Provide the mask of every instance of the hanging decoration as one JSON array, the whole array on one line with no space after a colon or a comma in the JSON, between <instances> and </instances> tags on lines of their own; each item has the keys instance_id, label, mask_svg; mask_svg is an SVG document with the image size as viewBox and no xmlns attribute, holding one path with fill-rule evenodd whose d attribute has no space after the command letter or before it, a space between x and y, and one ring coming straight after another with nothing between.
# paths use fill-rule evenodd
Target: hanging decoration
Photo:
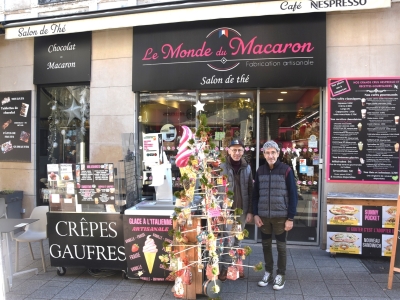
<instances>
[{"instance_id":1,"label":"hanging decoration","mask_svg":"<svg viewBox=\"0 0 400 300\"><path fill-rule=\"evenodd\" d=\"M205 103L201 103L200 101L196 101L198 102L194 105L193 105L196 109L196 115L199 113L197 112L204 111L204 107Z\"/></svg>"},{"instance_id":2,"label":"hanging decoration","mask_svg":"<svg viewBox=\"0 0 400 300\"><path fill-rule=\"evenodd\" d=\"M70 107L68 109L64 109L63 112L68 116L68 120L67 125L69 125L71 121L75 118L79 119L80 120L82 119L81 114L81 106L77 105L76 102L74 98L72 98L72 103Z\"/></svg>"},{"instance_id":3,"label":"hanging decoration","mask_svg":"<svg viewBox=\"0 0 400 300\"><path fill-rule=\"evenodd\" d=\"M80 98L79 102L81 106L80 107L80 111L81 119L80 117L81 123L80 130L82 135L85 135L86 131L85 125L86 121L89 117L89 91L88 87L85 86L83 90L80 93Z\"/></svg>"},{"instance_id":4,"label":"hanging decoration","mask_svg":"<svg viewBox=\"0 0 400 300\"><path fill-rule=\"evenodd\" d=\"M48 146L48 160L53 164L57 162L57 160L54 156L54 149L58 147L58 142L57 144L59 131L60 121L62 118L62 114L60 109L56 100L52 100L48 102L48 105L51 105L51 113L49 117L48 116L49 125Z\"/></svg>"}]
</instances>

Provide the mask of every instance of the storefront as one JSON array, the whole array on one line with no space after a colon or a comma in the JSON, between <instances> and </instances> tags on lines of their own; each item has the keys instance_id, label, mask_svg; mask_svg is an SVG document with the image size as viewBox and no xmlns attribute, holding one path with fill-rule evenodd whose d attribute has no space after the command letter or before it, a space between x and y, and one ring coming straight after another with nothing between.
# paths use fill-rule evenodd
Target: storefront
<instances>
[{"instance_id":1,"label":"storefront","mask_svg":"<svg viewBox=\"0 0 400 300\"><path fill-rule=\"evenodd\" d=\"M223 149L231 138L238 137L246 142L246 156L252 164L253 173L263 162L260 148L267 139L277 140L282 146L282 160L295 167L298 178L299 204L294 231L289 237L290 243L326 245L327 196L329 192L397 193L396 186L379 183L361 185L326 180L327 158L327 78L397 76L399 72L398 44L392 42L394 24L398 24L399 3L392 3L392 8L387 8L341 12L291 14L278 16L259 16L265 14L250 9L242 11L241 17L230 14L229 20L203 16L186 23L182 19L168 20L163 26L161 21L150 21L116 27L118 22L96 22L108 28L89 26L89 22L61 20L60 26L66 25L67 31L47 37L18 36L18 29L30 27L22 24L9 29L9 39L0 36L0 52L10 58L0 63L3 80L0 84L2 91L31 91L32 114L31 159L15 168L8 162L2 159L1 169L6 176L0 178L3 183L24 191L24 206L29 213L31 207L46 202L41 192L48 163L100 162L117 164L126 154L122 145L121 134L134 132L140 180L140 198L153 199L154 190L149 186L151 174L147 174L143 168L142 134L163 133L163 148L169 161L173 164L182 126L196 127L196 113L203 109L219 147ZM37 81L35 49L41 38L54 38L46 47L57 45L68 47L79 42L71 40L83 31L87 31L90 56L85 59L89 69L66 79L51 75L42 81ZM179 169L172 167L172 190L180 189ZM71 63L72 60L57 61L49 57L47 62L54 62L54 70L65 74L73 68L55 68L60 63ZM256 228L248 225L252 241L258 240ZM81 48L72 51L53 51L52 54L65 57ZM15 28L17 33L13 37L11 33ZM119 20L127 20L126 16L121 16ZM12 178L23 179L15 183ZM36 30L35 24L29 30Z\"/></svg>"},{"instance_id":2,"label":"storefront","mask_svg":"<svg viewBox=\"0 0 400 300\"><path fill-rule=\"evenodd\" d=\"M297 179L299 199L298 215L295 220L296 227L289 235L289 240L295 243L318 244L319 230L319 203L320 173L319 162L322 136L320 126L321 88L325 85L326 71L326 35L325 14L299 15L233 19L182 24L158 25L134 28L132 90L140 92L139 127L137 136L139 148L137 153L143 153L143 135L151 133L163 133L163 150L172 166L172 181L173 191L182 189L180 169L174 165L183 125L194 128L198 125L198 113L205 113L218 149L224 151L234 137L241 139L246 146L245 157L251 163L253 174L265 161L260 150L265 141L273 139L282 147L281 160L293 167ZM153 174L144 163L141 199L154 199L154 189L151 185ZM250 239L256 242L258 233L254 225L249 225ZM147 157L141 157L139 161L145 161Z\"/></svg>"}]
</instances>

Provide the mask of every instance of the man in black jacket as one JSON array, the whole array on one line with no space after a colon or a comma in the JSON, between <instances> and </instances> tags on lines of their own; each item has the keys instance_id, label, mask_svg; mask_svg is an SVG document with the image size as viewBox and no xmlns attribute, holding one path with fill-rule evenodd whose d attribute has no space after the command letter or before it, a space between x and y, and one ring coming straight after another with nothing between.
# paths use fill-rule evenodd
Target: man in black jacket
<instances>
[{"instance_id":1,"label":"man in black jacket","mask_svg":"<svg viewBox=\"0 0 400 300\"><path fill-rule=\"evenodd\" d=\"M254 222L261 232L262 242L265 264L265 274L262 280L258 282L258 285L263 287L273 282L273 289L278 290L282 289L285 284L286 258L286 246L287 232L293 228L293 220L296 213L298 198L296 185L293 170L287 165L278 160L280 150L275 141L267 141L263 147L263 153L267 163L259 167L256 174L254 186L253 199L253 206ZM275 234L276 242L278 252L277 275L274 280L273 278L272 232Z\"/></svg>"},{"instance_id":2,"label":"man in black jacket","mask_svg":"<svg viewBox=\"0 0 400 300\"><path fill-rule=\"evenodd\" d=\"M252 218L252 201L253 179L250 165L247 162L243 157L244 151L244 145L240 140L234 139L230 144L227 157L226 158L226 162L221 164L220 166L222 170L220 175L227 175L228 179L228 190L234 192L232 209L241 208L243 212L238 221L240 221L243 230L246 222L250 222ZM224 252L221 256L221 262L225 262L224 264L220 264L220 269L221 267L219 278L222 282L226 280L228 264L232 262L232 260L228 253L229 248L224 248ZM225 247L240 247L240 241L235 237L229 237L230 235L231 225L222 226ZM239 277L244 279L244 273L240 272Z\"/></svg>"}]
</instances>

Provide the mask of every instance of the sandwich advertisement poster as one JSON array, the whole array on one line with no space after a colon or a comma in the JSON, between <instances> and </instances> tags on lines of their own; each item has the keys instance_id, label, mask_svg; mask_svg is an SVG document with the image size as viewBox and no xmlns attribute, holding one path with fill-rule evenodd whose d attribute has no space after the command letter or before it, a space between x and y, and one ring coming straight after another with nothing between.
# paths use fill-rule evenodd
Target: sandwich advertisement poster
<instances>
[{"instance_id":1,"label":"sandwich advertisement poster","mask_svg":"<svg viewBox=\"0 0 400 300\"><path fill-rule=\"evenodd\" d=\"M396 206L371 206L351 205L329 204L327 207L327 251L333 253L360 254L367 256L391 256L395 219L397 208Z\"/></svg>"}]
</instances>

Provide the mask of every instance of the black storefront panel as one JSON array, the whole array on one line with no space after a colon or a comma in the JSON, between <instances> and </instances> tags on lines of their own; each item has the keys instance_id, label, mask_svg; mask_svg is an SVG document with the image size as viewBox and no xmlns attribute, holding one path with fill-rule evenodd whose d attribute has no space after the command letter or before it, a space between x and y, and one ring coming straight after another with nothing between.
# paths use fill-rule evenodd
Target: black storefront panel
<instances>
[{"instance_id":1,"label":"black storefront panel","mask_svg":"<svg viewBox=\"0 0 400 300\"><path fill-rule=\"evenodd\" d=\"M47 232L49 240L49 248L51 265L59 267L76 266L84 266L89 268L102 269L126 270L126 263L123 232L123 224L122 219L123 215L119 214L68 213L47 213Z\"/></svg>"},{"instance_id":2,"label":"black storefront panel","mask_svg":"<svg viewBox=\"0 0 400 300\"><path fill-rule=\"evenodd\" d=\"M283 87L294 86L298 87L321 86L326 86L326 17L324 13L313 14L274 16L268 16L249 18L225 19L183 23L158 25L141 27L135 27L133 33L133 76L132 87L134 91L165 90L194 89L216 89L270 87Z\"/></svg>"},{"instance_id":3,"label":"black storefront panel","mask_svg":"<svg viewBox=\"0 0 400 300\"><path fill-rule=\"evenodd\" d=\"M91 77L91 57L92 35L91 31L90 32L77 33L64 35L58 35L35 38L34 49L34 84L70 83L75 82L81 82L90 81Z\"/></svg>"}]
</instances>

